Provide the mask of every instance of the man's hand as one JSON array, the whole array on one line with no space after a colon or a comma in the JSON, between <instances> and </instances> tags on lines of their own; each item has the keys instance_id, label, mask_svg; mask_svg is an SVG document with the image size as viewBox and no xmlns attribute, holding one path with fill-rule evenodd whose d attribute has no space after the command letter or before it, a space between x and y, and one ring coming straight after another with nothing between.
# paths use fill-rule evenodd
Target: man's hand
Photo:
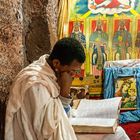
<instances>
[{"instance_id":1,"label":"man's hand","mask_svg":"<svg viewBox=\"0 0 140 140\"><path fill-rule=\"evenodd\" d=\"M72 82L73 79L71 73L66 72L62 72L58 78L58 83L60 87L60 95L67 98L68 96L69 98L70 89Z\"/></svg>"}]
</instances>

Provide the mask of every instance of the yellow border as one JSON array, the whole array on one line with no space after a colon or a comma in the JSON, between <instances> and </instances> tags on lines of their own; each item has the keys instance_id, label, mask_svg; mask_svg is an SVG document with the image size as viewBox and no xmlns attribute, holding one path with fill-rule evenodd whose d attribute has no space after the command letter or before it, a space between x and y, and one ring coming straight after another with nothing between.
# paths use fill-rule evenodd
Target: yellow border
<instances>
[{"instance_id":1,"label":"yellow border","mask_svg":"<svg viewBox=\"0 0 140 140\"><path fill-rule=\"evenodd\" d=\"M140 15L139 15L135 18L136 22L135 20L136 25L135 23L136 27L135 28L135 32L134 37L135 35L134 39L134 43L135 43L138 31L137 32L138 28L138 20L140 20ZM135 45L134 51L135 49L135 57L137 60L138 56L138 49ZM140 25L139 24L139 26L140 26Z\"/></svg>"}]
</instances>

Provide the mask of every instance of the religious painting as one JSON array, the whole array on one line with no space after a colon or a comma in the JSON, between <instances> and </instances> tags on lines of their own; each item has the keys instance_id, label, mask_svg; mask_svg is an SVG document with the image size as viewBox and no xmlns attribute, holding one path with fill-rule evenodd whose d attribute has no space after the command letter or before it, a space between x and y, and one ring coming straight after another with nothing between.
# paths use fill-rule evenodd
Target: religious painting
<instances>
[{"instance_id":1,"label":"religious painting","mask_svg":"<svg viewBox=\"0 0 140 140\"><path fill-rule=\"evenodd\" d=\"M70 21L69 24L69 36L76 39L80 42L81 42L84 48L86 48L86 40L85 36L83 32L84 32L84 21Z\"/></svg>"},{"instance_id":2,"label":"religious painting","mask_svg":"<svg viewBox=\"0 0 140 140\"><path fill-rule=\"evenodd\" d=\"M136 24L137 18L140 12L140 0L73 0L71 2L70 13L69 32L69 36L77 38L82 41L80 41L86 49L86 62L82 69L85 70L83 74L84 76L83 80L79 80L83 78L77 78L82 77L80 73L77 73L77 75L73 82L74 85L88 85L90 82L90 93L94 94L98 93L102 94L103 76L103 70L104 62L110 60L116 60L131 59L135 57L136 47L135 48L136 36L139 34L136 31ZM78 29L80 29L83 35L81 33L82 39L77 35L75 35L74 31L74 27L77 23L77 30L76 33L80 32ZM97 25L99 25L99 29L97 29ZM93 78L88 78L91 76Z\"/></svg>"},{"instance_id":3,"label":"religious painting","mask_svg":"<svg viewBox=\"0 0 140 140\"><path fill-rule=\"evenodd\" d=\"M91 20L90 25L91 26L89 40L90 57L91 63L90 61L91 65L91 74L93 74L95 76L101 76L102 74L103 66L105 62L107 59L107 54L106 50L107 51L108 42L107 25L107 20L102 19L99 19L95 20Z\"/></svg>"},{"instance_id":4,"label":"religious painting","mask_svg":"<svg viewBox=\"0 0 140 140\"><path fill-rule=\"evenodd\" d=\"M93 14L97 14L98 13L111 15L120 13L129 12L130 10L135 8L136 0L88 0L88 8Z\"/></svg>"},{"instance_id":5,"label":"religious painting","mask_svg":"<svg viewBox=\"0 0 140 140\"><path fill-rule=\"evenodd\" d=\"M118 78L115 82L115 96L118 97L122 97L122 102L121 109L126 110L136 109L137 107L137 101L136 103L137 96L136 81L137 80L133 77L126 77L124 78Z\"/></svg>"},{"instance_id":6,"label":"religious painting","mask_svg":"<svg viewBox=\"0 0 140 140\"><path fill-rule=\"evenodd\" d=\"M114 26L113 24L114 30L113 28L114 33L112 42L113 52L113 60L122 60L131 59L132 45L132 37L130 29L131 29L131 20L130 18L126 19L122 18L124 19L114 19Z\"/></svg>"},{"instance_id":7,"label":"religious painting","mask_svg":"<svg viewBox=\"0 0 140 140\"><path fill-rule=\"evenodd\" d=\"M84 21L79 21L75 20L77 21L70 21L69 24L69 36L76 39L82 44L85 51L86 51L86 38L84 34ZM82 80L85 74L85 64L83 64L81 68L81 70L77 71L74 77L77 78L78 78L78 77Z\"/></svg>"},{"instance_id":8,"label":"religious painting","mask_svg":"<svg viewBox=\"0 0 140 140\"><path fill-rule=\"evenodd\" d=\"M136 58L140 59L140 17L138 18L137 19L137 30L136 28L137 34L135 43L136 49L136 56L137 54Z\"/></svg>"}]
</instances>

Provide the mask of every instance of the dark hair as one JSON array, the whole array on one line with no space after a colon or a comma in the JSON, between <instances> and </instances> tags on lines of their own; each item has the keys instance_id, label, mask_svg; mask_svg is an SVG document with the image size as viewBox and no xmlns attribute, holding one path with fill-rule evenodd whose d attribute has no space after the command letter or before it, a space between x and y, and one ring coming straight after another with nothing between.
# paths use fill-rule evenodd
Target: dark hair
<instances>
[{"instance_id":1,"label":"dark hair","mask_svg":"<svg viewBox=\"0 0 140 140\"><path fill-rule=\"evenodd\" d=\"M61 65L67 65L71 64L73 60L77 60L80 63L84 63L85 59L85 54L84 49L80 42L73 38L67 37L68 38L63 38L57 41L49 57L50 60L57 59L60 61Z\"/></svg>"}]
</instances>

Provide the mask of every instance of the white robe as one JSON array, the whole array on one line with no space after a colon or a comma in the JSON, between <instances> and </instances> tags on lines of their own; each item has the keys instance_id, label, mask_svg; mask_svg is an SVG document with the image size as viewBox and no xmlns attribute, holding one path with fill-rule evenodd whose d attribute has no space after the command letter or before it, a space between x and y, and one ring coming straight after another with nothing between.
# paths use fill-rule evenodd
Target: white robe
<instances>
[{"instance_id":1,"label":"white robe","mask_svg":"<svg viewBox=\"0 0 140 140\"><path fill-rule=\"evenodd\" d=\"M45 57L47 56L42 56L39 60L30 65L21 71L17 76L14 81L10 91L10 95L7 107L6 114L5 136L5 140L76 140L76 137L74 132L70 124L69 123L67 116L64 110L61 102L58 96L59 96L59 87L56 81L56 78L54 72L46 62Z\"/></svg>"},{"instance_id":2,"label":"white robe","mask_svg":"<svg viewBox=\"0 0 140 140\"><path fill-rule=\"evenodd\" d=\"M129 139L124 131L121 127L118 127L116 134L108 134L80 135L76 136L68 120L68 118L65 112L61 102L59 98L60 88L57 83L56 78L54 72L51 68L45 61L46 56L44 55L37 61L27 67L20 72L14 80L10 91L10 95L6 111L5 132L5 140L77 140L81 140L85 139L90 140L129 140Z\"/></svg>"}]
</instances>

